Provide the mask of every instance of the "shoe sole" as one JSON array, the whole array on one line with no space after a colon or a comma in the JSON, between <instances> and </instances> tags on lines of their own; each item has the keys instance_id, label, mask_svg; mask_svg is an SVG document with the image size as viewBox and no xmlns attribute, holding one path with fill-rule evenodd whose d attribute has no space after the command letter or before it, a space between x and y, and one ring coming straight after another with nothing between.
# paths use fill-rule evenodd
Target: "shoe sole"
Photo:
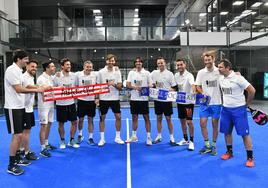
<instances>
[{"instance_id":1,"label":"shoe sole","mask_svg":"<svg viewBox=\"0 0 268 188\"><path fill-rule=\"evenodd\" d=\"M46 158L48 158L52 156L47 156L41 153L40 154L40 155Z\"/></svg>"},{"instance_id":2,"label":"shoe sole","mask_svg":"<svg viewBox=\"0 0 268 188\"><path fill-rule=\"evenodd\" d=\"M32 163L27 163L29 164L16 164L19 166L28 166Z\"/></svg>"},{"instance_id":3,"label":"shoe sole","mask_svg":"<svg viewBox=\"0 0 268 188\"><path fill-rule=\"evenodd\" d=\"M211 151L207 151L203 152L199 152L199 154L202 154L211 153Z\"/></svg>"},{"instance_id":4,"label":"shoe sole","mask_svg":"<svg viewBox=\"0 0 268 188\"><path fill-rule=\"evenodd\" d=\"M11 171L7 170L7 173L17 176L21 175L25 172L23 171L20 173L15 173Z\"/></svg>"}]
</instances>

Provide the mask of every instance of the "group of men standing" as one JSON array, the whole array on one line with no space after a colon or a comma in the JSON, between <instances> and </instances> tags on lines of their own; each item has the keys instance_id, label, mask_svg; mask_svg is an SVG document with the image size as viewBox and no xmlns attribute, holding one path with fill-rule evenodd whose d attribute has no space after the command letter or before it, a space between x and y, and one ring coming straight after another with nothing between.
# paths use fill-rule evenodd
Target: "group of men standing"
<instances>
[{"instance_id":1,"label":"group of men standing","mask_svg":"<svg viewBox=\"0 0 268 188\"><path fill-rule=\"evenodd\" d=\"M172 102L158 99L154 101L154 107L157 118L157 135L155 139L151 140L151 126L149 114L149 97L140 95L141 88L145 87L184 92L191 94L200 93L211 97L209 105L201 105L199 113L201 130L204 141L204 146L199 152L200 154L209 153L217 155L216 143L218 134L218 123L220 118L220 131L225 134L227 152L221 157L224 161L233 157L231 132L234 125L238 135L242 135L247 153L247 167L254 167L251 137L250 139L247 118L246 105L250 103L254 97L255 89L241 75L233 72L231 63L225 59L221 60L217 68L215 64L215 56L211 53L203 53L205 68L199 71L195 81L193 75L186 68L186 62L183 58L176 60L177 73L175 75L167 69L165 60L162 56L156 59L157 69L151 73L143 68L143 61L141 57L134 58L134 68L129 72L126 82L126 87L131 90L130 109L132 116L132 136L124 142L120 137L121 123L121 115L119 93L123 86L121 73L116 63L116 56L112 54L107 55L105 67L97 72L93 71L93 63L89 60L84 62L83 70L75 73L71 72L71 63L69 59L65 58L61 60L61 71L55 74L56 68L52 61L42 64L43 72L37 79L36 85L33 80L36 73L38 64L37 60L30 60L26 51L18 50L14 53L14 63L8 67L5 73L5 109L8 131L13 135L10 147L8 173L19 175L25 171L19 165L25 166L30 164L32 160L37 160L38 156L29 149L29 136L31 127L35 125L34 114L33 116L34 93L38 93L38 113L41 126L40 131L40 141L41 149L40 156L51 157L50 151L57 148L48 142L49 134L54 117L54 102L43 102L42 91L56 87L65 88L76 86L107 83L110 92L103 94L78 98L76 106L74 99L56 101L56 116L58 123L58 129L60 137L60 149L66 149L64 122L71 121L69 147L79 148L84 138L82 131L84 122L84 117L88 115L88 130L89 134L88 143L94 146L93 133L94 128L93 119L96 114L96 107L99 106L100 122L99 121L100 136L98 146L105 146L105 118L110 107L114 113L116 133L114 141L118 144L137 142L138 114L144 115L146 133L146 145L156 144L162 141L162 117L164 113L170 136L170 145L174 146L181 145L187 145L190 151L194 151L194 131L193 118L194 104L177 103L177 106L183 137L177 144L175 141L172 121L173 107ZM209 142L207 125L208 117L212 117L213 134L211 143ZM243 94L245 89L248 93L247 101ZM76 142L75 137L78 126L78 137ZM22 70L26 65L26 71L22 75Z\"/></svg>"}]
</instances>

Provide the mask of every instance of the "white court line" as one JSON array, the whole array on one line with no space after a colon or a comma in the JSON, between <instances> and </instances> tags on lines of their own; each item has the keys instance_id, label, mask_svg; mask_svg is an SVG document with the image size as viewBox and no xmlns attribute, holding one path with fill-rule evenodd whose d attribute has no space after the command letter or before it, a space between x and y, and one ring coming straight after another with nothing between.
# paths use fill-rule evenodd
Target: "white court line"
<instances>
[{"instance_id":1,"label":"white court line","mask_svg":"<svg viewBox=\"0 0 268 188\"><path fill-rule=\"evenodd\" d=\"M130 143L125 144L127 145L127 188L131 188L132 187L131 182L131 167L130 152ZM127 129L126 127L127 135L126 133L127 137L127 141L129 138L129 120L130 119L126 118L126 125Z\"/></svg>"}]
</instances>

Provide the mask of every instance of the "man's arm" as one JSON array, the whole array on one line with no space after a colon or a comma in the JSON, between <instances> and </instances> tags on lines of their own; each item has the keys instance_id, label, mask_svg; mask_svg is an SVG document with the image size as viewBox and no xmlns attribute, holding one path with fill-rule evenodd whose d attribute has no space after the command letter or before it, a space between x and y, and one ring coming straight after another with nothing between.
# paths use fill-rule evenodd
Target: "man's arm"
<instances>
[{"instance_id":1,"label":"man's arm","mask_svg":"<svg viewBox=\"0 0 268 188\"><path fill-rule=\"evenodd\" d=\"M255 89L252 85L249 85L246 89L247 93L248 93L246 101L247 105L249 105L251 103L254 98L256 90Z\"/></svg>"}]
</instances>

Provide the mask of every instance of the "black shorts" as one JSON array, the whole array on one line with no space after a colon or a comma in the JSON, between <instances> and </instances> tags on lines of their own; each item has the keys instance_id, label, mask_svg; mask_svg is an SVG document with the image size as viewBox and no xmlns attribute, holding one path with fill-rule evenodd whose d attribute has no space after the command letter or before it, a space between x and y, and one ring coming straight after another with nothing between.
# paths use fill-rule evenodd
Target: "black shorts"
<instances>
[{"instance_id":1,"label":"black shorts","mask_svg":"<svg viewBox=\"0 0 268 188\"><path fill-rule=\"evenodd\" d=\"M6 120L8 132L10 134L19 134L23 132L24 122L25 114L25 110L24 108L22 109L4 109L5 113Z\"/></svg>"},{"instance_id":2,"label":"black shorts","mask_svg":"<svg viewBox=\"0 0 268 188\"><path fill-rule=\"evenodd\" d=\"M120 108L120 102L119 100L113 101L108 101L100 100L99 103L99 107L101 115L103 115L107 114L109 108L111 107L111 108L114 114L115 113L121 113Z\"/></svg>"},{"instance_id":3,"label":"black shorts","mask_svg":"<svg viewBox=\"0 0 268 188\"><path fill-rule=\"evenodd\" d=\"M178 113L178 117L181 119L192 120L193 116L194 108L194 104L177 104Z\"/></svg>"},{"instance_id":4,"label":"black shorts","mask_svg":"<svg viewBox=\"0 0 268 188\"><path fill-rule=\"evenodd\" d=\"M57 120L58 122L62 122L63 123L69 121L67 120L72 121L73 121L77 120L77 116L76 105L74 104L70 104L72 105L59 106L61 105L56 105L56 110Z\"/></svg>"},{"instance_id":5,"label":"black shorts","mask_svg":"<svg viewBox=\"0 0 268 188\"><path fill-rule=\"evenodd\" d=\"M31 127L35 126L35 122L34 113L32 112L29 113L25 112L24 125L23 129L31 129Z\"/></svg>"},{"instance_id":6,"label":"black shorts","mask_svg":"<svg viewBox=\"0 0 268 188\"><path fill-rule=\"evenodd\" d=\"M78 100L77 105L77 115L80 119L81 118L87 115L89 117L95 117L96 111L96 106L95 101L90 101Z\"/></svg>"},{"instance_id":7,"label":"black shorts","mask_svg":"<svg viewBox=\"0 0 268 188\"><path fill-rule=\"evenodd\" d=\"M131 114L149 114L149 105L148 101L130 101L130 106Z\"/></svg>"},{"instance_id":8,"label":"black shorts","mask_svg":"<svg viewBox=\"0 0 268 188\"><path fill-rule=\"evenodd\" d=\"M164 114L166 116L170 116L174 113L173 112L172 102L166 102L158 101L154 101L154 105L155 113L156 115L160 115Z\"/></svg>"}]
</instances>

